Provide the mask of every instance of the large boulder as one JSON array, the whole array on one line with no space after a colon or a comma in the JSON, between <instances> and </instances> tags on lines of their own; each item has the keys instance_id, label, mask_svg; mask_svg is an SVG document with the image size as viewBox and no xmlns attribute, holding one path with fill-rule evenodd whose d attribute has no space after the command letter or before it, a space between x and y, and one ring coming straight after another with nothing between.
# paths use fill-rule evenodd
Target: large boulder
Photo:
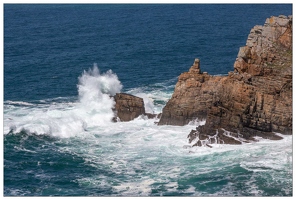
<instances>
[{"instance_id":1,"label":"large boulder","mask_svg":"<svg viewBox=\"0 0 296 200\"><path fill-rule=\"evenodd\" d=\"M115 104L116 102L114 110L116 115L114 119L114 121L118 121L117 118L121 121L130 121L136 118L141 115L145 115L145 111L144 102L142 98L134 96L129 94L122 93L118 93L114 96Z\"/></svg>"}]
</instances>

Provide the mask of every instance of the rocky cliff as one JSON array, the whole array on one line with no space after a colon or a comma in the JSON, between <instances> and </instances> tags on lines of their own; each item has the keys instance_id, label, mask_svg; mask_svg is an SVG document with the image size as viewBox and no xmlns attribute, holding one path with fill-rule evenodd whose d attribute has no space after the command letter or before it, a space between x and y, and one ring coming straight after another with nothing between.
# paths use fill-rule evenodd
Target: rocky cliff
<instances>
[{"instance_id":1,"label":"rocky cliff","mask_svg":"<svg viewBox=\"0 0 296 200\"><path fill-rule=\"evenodd\" d=\"M206 125L198 127L189 134L189 142L199 146L212 143L225 143L238 144L251 140L255 140L255 136L273 139L281 139L274 132L285 134L292 134L292 17L281 16L268 18L263 26L255 26L251 31L249 35L245 46L240 48L234 65L234 71L228 73L228 76L211 76L205 72L201 73L200 63L199 59L195 59L193 66L186 72L180 75L172 97L165 106L160 120L158 125L184 125L195 119L206 120Z\"/></svg>"}]
</instances>

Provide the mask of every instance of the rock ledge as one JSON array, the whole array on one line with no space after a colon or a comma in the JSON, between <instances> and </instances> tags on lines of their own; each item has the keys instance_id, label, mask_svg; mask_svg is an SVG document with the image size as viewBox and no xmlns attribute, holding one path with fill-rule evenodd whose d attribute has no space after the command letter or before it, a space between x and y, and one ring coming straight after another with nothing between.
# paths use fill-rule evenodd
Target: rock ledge
<instances>
[{"instance_id":1,"label":"rock ledge","mask_svg":"<svg viewBox=\"0 0 296 200\"><path fill-rule=\"evenodd\" d=\"M234 65L234 71L228 73L228 76L210 76L207 72L201 73L199 58L195 60L189 71L180 75L173 94L171 98L163 109L162 116L158 125L185 125L194 119L206 120L206 124L198 127L190 133L188 137L190 143L194 143L193 146L208 146L213 143L239 144L243 142L256 141L256 137L260 137L272 139L282 139L275 133L288 134L292 134L292 16L287 17L283 16L276 17L272 16L266 20L264 26L255 26L250 32L245 46L240 48Z\"/></svg>"}]
</instances>

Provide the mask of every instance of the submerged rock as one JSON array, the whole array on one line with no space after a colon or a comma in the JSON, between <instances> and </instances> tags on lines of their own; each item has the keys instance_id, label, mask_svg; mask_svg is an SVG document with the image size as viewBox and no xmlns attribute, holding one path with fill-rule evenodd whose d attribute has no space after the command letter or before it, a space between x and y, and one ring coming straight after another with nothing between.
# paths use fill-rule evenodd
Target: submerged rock
<instances>
[{"instance_id":1,"label":"submerged rock","mask_svg":"<svg viewBox=\"0 0 296 200\"><path fill-rule=\"evenodd\" d=\"M180 75L173 94L171 98L163 109L162 116L158 124L161 125L184 125L195 119L206 119L206 125L198 127L197 133L191 132L188 136L191 142L194 141L197 146L203 145L202 140L196 141L196 137L215 136L215 138L229 144L237 144L244 140L253 140L257 136L272 139L279 139L281 138L273 133L292 134L292 16L286 17L281 16L268 18L263 26L255 26L249 34L246 46L240 48L237 58L234 64L234 72L229 72L227 76L211 76L206 73L201 73L200 64L199 59L195 59L193 66L186 72ZM234 139L233 135L240 135L241 141ZM221 132L222 129L227 130L227 135L225 131Z\"/></svg>"},{"instance_id":2,"label":"submerged rock","mask_svg":"<svg viewBox=\"0 0 296 200\"><path fill-rule=\"evenodd\" d=\"M192 147L197 146L213 147L209 145L212 144L231 144L235 145L239 144L252 142L257 141L256 137L260 137L266 139L275 140L279 140L283 138L274 133L270 132L269 133L263 132L256 132L256 134L251 137L245 138L243 134L230 132L226 130L221 128L217 129L215 134L200 133L199 131L199 127L197 127L197 129L191 131L187 138L188 138L188 143L193 145L192 146Z\"/></svg>"}]
</instances>

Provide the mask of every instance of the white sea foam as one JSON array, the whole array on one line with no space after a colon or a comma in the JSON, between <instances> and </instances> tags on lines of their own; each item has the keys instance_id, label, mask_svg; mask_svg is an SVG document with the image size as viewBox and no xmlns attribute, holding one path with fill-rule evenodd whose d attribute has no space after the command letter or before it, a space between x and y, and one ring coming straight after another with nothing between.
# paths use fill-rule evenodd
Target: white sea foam
<instances>
[{"instance_id":1,"label":"white sea foam","mask_svg":"<svg viewBox=\"0 0 296 200\"><path fill-rule=\"evenodd\" d=\"M14 105L21 105L30 106L31 106L35 105L27 102L21 101L12 101L8 100L4 102L7 104Z\"/></svg>"},{"instance_id":2,"label":"white sea foam","mask_svg":"<svg viewBox=\"0 0 296 200\"><path fill-rule=\"evenodd\" d=\"M24 129L35 134L49 134L53 136L62 138L61 142L68 144L57 147L60 152L66 152L83 158L86 164L97 169L102 169L110 174L93 174L89 177L77 178L76 182L90 188L112 188L116 194L126 196L147 196L157 189L160 195L178 192L193 195L211 195L215 196L232 194L241 195L247 194L252 195L261 195L262 191L258 187L257 175L270 185L280 183L292 185L287 177L292 176L292 136L282 136L283 140L275 141L258 138L259 142L247 143L240 145L212 144L213 148L203 147L191 147L187 137L190 131L206 122L197 120L192 122L185 126L159 126L155 124L155 119L148 119L141 117L129 122L111 123L113 115L112 108L114 101L109 95L118 92L122 87L116 76L110 72L102 74L95 68L83 73L79 79L78 89L79 93L79 100L75 102L62 101L54 104L49 102L41 105L37 104L33 106L7 104L4 111L4 128L5 134L12 130L16 133ZM166 93L162 91L147 91L143 90L134 91L133 95L138 94L152 102L145 104L146 108L158 113L164 105L159 105L154 102L162 98L154 94ZM207 185L218 180L210 176L221 173L227 176L222 181L227 181L226 185L218 185L215 192L208 193L198 190L201 183ZM237 173L232 176L226 169L231 169L235 167L251 173L242 174ZM283 193L291 194L291 188L283 188ZM243 185L243 191L237 190L238 185ZM239 184L232 179L237 175ZM209 177L211 178L203 180L199 177ZM249 181L241 182L239 178Z\"/></svg>"},{"instance_id":3,"label":"white sea foam","mask_svg":"<svg viewBox=\"0 0 296 200\"><path fill-rule=\"evenodd\" d=\"M200 126L205 125L206 121L205 119L203 120L201 120L197 118L198 119L193 120L188 123L188 125L196 126Z\"/></svg>"},{"instance_id":4,"label":"white sea foam","mask_svg":"<svg viewBox=\"0 0 296 200\"><path fill-rule=\"evenodd\" d=\"M127 91L129 93L136 96L143 98L146 112L149 113L157 114L162 112L162 109L167 101L171 98L172 94L173 93L166 90L164 89L167 87L154 88L156 89L151 90L151 88L148 88L145 87L141 88L134 88Z\"/></svg>"},{"instance_id":5,"label":"white sea foam","mask_svg":"<svg viewBox=\"0 0 296 200\"><path fill-rule=\"evenodd\" d=\"M145 108L145 112L148 113L152 113L152 114L156 112L154 109L155 105L154 107L153 100L154 102L153 98L150 98L152 97L144 93L137 93L133 95L143 98Z\"/></svg>"},{"instance_id":6,"label":"white sea foam","mask_svg":"<svg viewBox=\"0 0 296 200\"><path fill-rule=\"evenodd\" d=\"M102 166L112 172L112 181L107 177L104 178L104 183L106 187L112 187L117 194L124 196L147 196L151 194L153 190L161 188L162 194L170 194L170 192L180 192L179 187L185 187L183 192L192 195L226 196L230 194L243 195L248 194L256 196L263 193L258 187L258 182L257 177L258 173L267 173L266 175L262 175L261 179L268 181L275 182L278 180L284 181L278 171L285 173L291 172L292 151L291 147L292 145L291 136L283 136L284 140L267 142L265 139L258 142L238 145L215 144L213 148L201 147L183 148L184 145L188 145L187 136L191 129L196 127L188 125L182 127L176 126L157 126L152 119L146 120L139 118L129 122L114 123L111 127L100 127L103 129L95 129L90 134L80 135L78 140L83 141L83 145L75 146L73 145L61 148L62 151L77 153L94 166ZM234 168L235 166L254 172L248 175L238 173L233 175L229 172L221 177L221 181L228 180L227 184L221 187L217 185L217 191L209 194L202 191L198 191L196 184L202 184L206 185L220 180L210 176L219 176L219 173L225 173L226 169ZM233 182L233 176L240 176L248 182L241 182L244 186L244 191L237 190L237 183ZM92 186L102 187L99 176L94 175L88 179ZM211 177L198 183L191 182L186 186L186 181L196 177ZM179 180L183 180L185 186L179 183ZM268 179L271 174L274 180ZM243 178L246 176L250 176L250 178ZM288 195L290 190L286 189ZM271 145L274 147L270 150ZM265 169L260 171L257 169Z\"/></svg>"},{"instance_id":7,"label":"white sea foam","mask_svg":"<svg viewBox=\"0 0 296 200\"><path fill-rule=\"evenodd\" d=\"M120 193L123 196L147 196L151 193L151 189L150 185L154 183L155 181L151 179L143 177L143 180L136 182L124 182L117 186L113 186L113 187L115 191Z\"/></svg>"},{"instance_id":8,"label":"white sea foam","mask_svg":"<svg viewBox=\"0 0 296 200\"><path fill-rule=\"evenodd\" d=\"M121 90L122 86L116 75L110 70L105 73L100 74L98 67L95 64L93 68L83 72L79 78L78 88L79 98L78 102L59 103L41 104L43 105L20 102L7 102L7 104L12 105L17 104L35 106L29 109L21 107L11 107L6 110L4 117L4 129L6 135L9 131L18 132L22 130L37 134L48 134L59 137L69 137L84 133L89 128L96 126L100 126L108 124L114 116L112 109L115 104L114 99L109 95L114 95Z\"/></svg>"},{"instance_id":9,"label":"white sea foam","mask_svg":"<svg viewBox=\"0 0 296 200\"><path fill-rule=\"evenodd\" d=\"M89 69L88 71L84 71L82 75L77 79L79 79L78 90L80 100L83 104L85 100L87 104L90 101L96 101L101 99L99 98L105 94L109 96L110 95L114 96L117 93L122 89L122 85L118 79L117 75L112 72L112 70L108 70L105 74L100 74L99 70L96 64L95 63L93 69Z\"/></svg>"}]
</instances>

